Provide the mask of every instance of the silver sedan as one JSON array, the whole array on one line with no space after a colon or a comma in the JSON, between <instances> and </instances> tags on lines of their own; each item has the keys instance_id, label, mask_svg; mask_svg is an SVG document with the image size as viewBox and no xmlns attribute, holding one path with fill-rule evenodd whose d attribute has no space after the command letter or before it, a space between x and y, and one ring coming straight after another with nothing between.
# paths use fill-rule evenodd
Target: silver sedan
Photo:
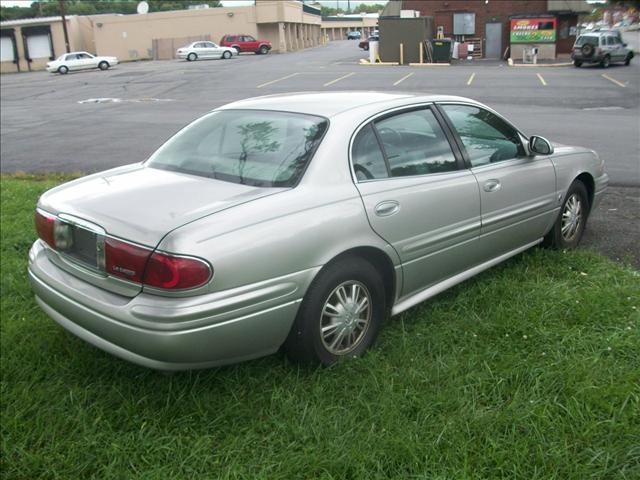
<instances>
[{"instance_id":1,"label":"silver sedan","mask_svg":"<svg viewBox=\"0 0 640 480\"><path fill-rule=\"evenodd\" d=\"M176 53L177 57L181 59L185 59L189 61L194 61L200 59L228 59L238 54L236 49L228 47L220 46L213 42L209 41L199 41L178 49Z\"/></svg>"},{"instance_id":2,"label":"silver sedan","mask_svg":"<svg viewBox=\"0 0 640 480\"><path fill-rule=\"evenodd\" d=\"M214 110L183 129L143 162L84 177L48 191L39 200L35 216L39 237L29 254L29 274L38 303L49 316L82 339L117 356L151 368L172 370L208 367L267 355L283 347L294 360L327 364L363 353L373 343L386 315L396 315L450 287L541 242L560 249L574 248L582 237L590 211L596 207L609 181L602 160L590 149L555 145L538 136L527 136L502 116L480 103L459 97L361 92L293 94L244 100Z\"/></svg>"}]
</instances>

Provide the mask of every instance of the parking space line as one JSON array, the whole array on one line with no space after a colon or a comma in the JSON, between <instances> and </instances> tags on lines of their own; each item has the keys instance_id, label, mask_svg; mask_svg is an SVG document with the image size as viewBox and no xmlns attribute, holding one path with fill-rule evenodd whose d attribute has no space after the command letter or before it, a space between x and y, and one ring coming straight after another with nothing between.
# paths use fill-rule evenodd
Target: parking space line
<instances>
[{"instance_id":1,"label":"parking space line","mask_svg":"<svg viewBox=\"0 0 640 480\"><path fill-rule=\"evenodd\" d=\"M339 81L349 77L355 75L355 72L351 72L351 73L345 75L328 82L323 85L324 87L329 86Z\"/></svg>"},{"instance_id":2,"label":"parking space line","mask_svg":"<svg viewBox=\"0 0 640 480\"><path fill-rule=\"evenodd\" d=\"M543 86L546 86L547 84L547 83L544 79L540 73L538 73L536 74Z\"/></svg>"},{"instance_id":3,"label":"parking space line","mask_svg":"<svg viewBox=\"0 0 640 480\"><path fill-rule=\"evenodd\" d=\"M292 74L273 80L259 85L255 88L261 88L265 86L270 85L283 80L299 75L299 72L297 72Z\"/></svg>"},{"instance_id":4,"label":"parking space line","mask_svg":"<svg viewBox=\"0 0 640 480\"><path fill-rule=\"evenodd\" d=\"M392 86L396 86L405 80L410 77L415 73L413 72L411 72L398 80L392 84L394 85Z\"/></svg>"},{"instance_id":5,"label":"parking space line","mask_svg":"<svg viewBox=\"0 0 640 480\"><path fill-rule=\"evenodd\" d=\"M471 84L473 81L475 76L475 72L473 73L472 73L467 82L467 85L471 85Z\"/></svg>"},{"instance_id":6,"label":"parking space line","mask_svg":"<svg viewBox=\"0 0 640 480\"><path fill-rule=\"evenodd\" d=\"M602 77L614 83L623 88L626 88L626 85L623 83L611 77L606 74L601 74Z\"/></svg>"}]
</instances>

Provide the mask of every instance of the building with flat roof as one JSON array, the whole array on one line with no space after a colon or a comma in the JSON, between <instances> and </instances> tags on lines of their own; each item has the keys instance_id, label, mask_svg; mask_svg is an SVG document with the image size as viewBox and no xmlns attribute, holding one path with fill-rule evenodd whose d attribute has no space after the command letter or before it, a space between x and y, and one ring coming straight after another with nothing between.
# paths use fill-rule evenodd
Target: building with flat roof
<instances>
[{"instance_id":1,"label":"building with flat roof","mask_svg":"<svg viewBox=\"0 0 640 480\"><path fill-rule=\"evenodd\" d=\"M254 5L245 6L208 8L126 15L110 14L83 16L66 16L66 22L70 51L82 50L99 55L117 56L120 61L175 58L175 49L197 40L219 41L224 34L244 34L270 41L274 52L285 53L321 44L321 16L319 10L297 1L257 0ZM61 17L44 17L0 22L1 51L0 73L41 70L45 68L47 62L56 58L67 51L64 36Z\"/></svg>"},{"instance_id":2,"label":"building with flat roof","mask_svg":"<svg viewBox=\"0 0 640 480\"><path fill-rule=\"evenodd\" d=\"M592 7L585 0L528 0L522 1L500 0L470 1L456 0L391 0L383 12L382 16L399 16L402 10L417 10L423 16L433 17L435 28L447 38L474 43L480 50L480 57L501 59L509 48L511 57L520 58L525 48L538 47L540 58L554 58L559 54L569 54L577 36L578 15L591 12Z\"/></svg>"}]
</instances>

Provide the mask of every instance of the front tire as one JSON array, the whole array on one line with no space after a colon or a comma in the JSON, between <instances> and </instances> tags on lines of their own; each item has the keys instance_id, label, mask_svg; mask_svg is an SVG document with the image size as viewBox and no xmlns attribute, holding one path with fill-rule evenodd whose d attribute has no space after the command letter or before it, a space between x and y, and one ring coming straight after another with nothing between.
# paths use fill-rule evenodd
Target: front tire
<instances>
[{"instance_id":1,"label":"front tire","mask_svg":"<svg viewBox=\"0 0 640 480\"><path fill-rule=\"evenodd\" d=\"M340 360L362 355L374 341L386 315L385 294L383 281L378 271L369 262L357 257L346 257L325 267L314 280L306 293L284 347L290 359L297 362L330 365Z\"/></svg>"},{"instance_id":2,"label":"front tire","mask_svg":"<svg viewBox=\"0 0 640 480\"><path fill-rule=\"evenodd\" d=\"M226 51L224 53L223 51L222 57L223 59L227 59L231 58L232 54L230 53L232 52Z\"/></svg>"},{"instance_id":3,"label":"front tire","mask_svg":"<svg viewBox=\"0 0 640 480\"><path fill-rule=\"evenodd\" d=\"M558 217L553 227L545 238L544 244L552 248L559 249L573 249L577 247L584 233L590 208L587 190L584 184L580 181L576 179L571 185L566 195Z\"/></svg>"},{"instance_id":4,"label":"front tire","mask_svg":"<svg viewBox=\"0 0 640 480\"><path fill-rule=\"evenodd\" d=\"M366 44L363 46L363 50L367 51L369 50L369 46L370 45Z\"/></svg>"},{"instance_id":5,"label":"front tire","mask_svg":"<svg viewBox=\"0 0 640 480\"><path fill-rule=\"evenodd\" d=\"M103 61L99 63L98 68L103 71L107 70L109 67L109 63L105 61Z\"/></svg>"},{"instance_id":6,"label":"front tire","mask_svg":"<svg viewBox=\"0 0 640 480\"><path fill-rule=\"evenodd\" d=\"M262 45L259 49L257 53L260 54L264 55L268 53L269 51L268 47L264 45Z\"/></svg>"},{"instance_id":7,"label":"front tire","mask_svg":"<svg viewBox=\"0 0 640 480\"><path fill-rule=\"evenodd\" d=\"M197 59L197 55L195 53L191 53L187 56L187 60L190 61L195 61Z\"/></svg>"},{"instance_id":8,"label":"front tire","mask_svg":"<svg viewBox=\"0 0 640 480\"><path fill-rule=\"evenodd\" d=\"M633 58L633 56L630 52L626 57L624 62L625 66L629 66L632 58Z\"/></svg>"},{"instance_id":9,"label":"front tire","mask_svg":"<svg viewBox=\"0 0 640 480\"><path fill-rule=\"evenodd\" d=\"M608 68L610 65L611 61L609 55L605 55L600 64L601 67L604 68Z\"/></svg>"}]
</instances>

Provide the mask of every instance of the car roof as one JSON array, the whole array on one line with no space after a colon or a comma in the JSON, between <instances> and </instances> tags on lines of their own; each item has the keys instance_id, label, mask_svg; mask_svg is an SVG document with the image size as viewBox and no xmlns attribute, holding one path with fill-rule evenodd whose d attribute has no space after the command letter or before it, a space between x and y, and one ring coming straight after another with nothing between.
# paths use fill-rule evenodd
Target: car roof
<instances>
[{"instance_id":1,"label":"car roof","mask_svg":"<svg viewBox=\"0 0 640 480\"><path fill-rule=\"evenodd\" d=\"M217 109L250 109L282 111L309 114L330 117L349 111L357 110L377 112L406 105L443 101L461 101L481 105L476 101L463 97L405 92L397 93L391 93L371 91L339 91L337 92L302 92L283 94L277 94L251 98L234 102L223 106Z\"/></svg>"}]
</instances>

